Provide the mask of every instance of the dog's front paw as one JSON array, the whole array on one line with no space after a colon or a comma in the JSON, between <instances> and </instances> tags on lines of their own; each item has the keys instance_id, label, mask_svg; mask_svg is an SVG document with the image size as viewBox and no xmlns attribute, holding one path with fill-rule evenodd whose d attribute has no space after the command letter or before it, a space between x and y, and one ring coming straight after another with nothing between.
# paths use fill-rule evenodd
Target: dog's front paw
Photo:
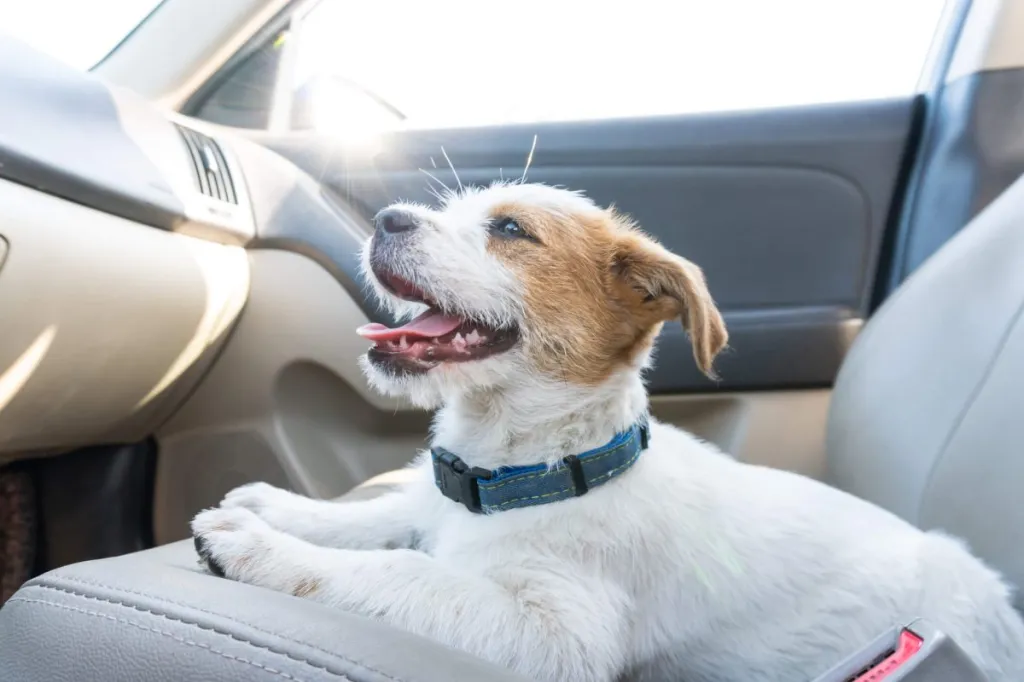
<instances>
[{"instance_id":1,"label":"dog's front paw","mask_svg":"<svg viewBox=\"0 0 1024 682\"><path fill-rule=\"evenodd\" d=\"M195 548L202 564L214 575L247 582L247 573L260 564L276 532L255 514L247 509L236 507L209 509L199 513L192 521L191 526Z\"/></svg>"},{"instance_id":2,"label":"dog's front paw","mask_svg":"<svg viewBox=\"0 0 1024 682\"><path fill-rule=\"evenodd\" d=\"M220 505L224 508L234 507L247 509L259 515L264 511L271 508L287 505L296 494L263 482L256 482L243 485L234 489L225 496Z\"/></svg>"}]
</instances>

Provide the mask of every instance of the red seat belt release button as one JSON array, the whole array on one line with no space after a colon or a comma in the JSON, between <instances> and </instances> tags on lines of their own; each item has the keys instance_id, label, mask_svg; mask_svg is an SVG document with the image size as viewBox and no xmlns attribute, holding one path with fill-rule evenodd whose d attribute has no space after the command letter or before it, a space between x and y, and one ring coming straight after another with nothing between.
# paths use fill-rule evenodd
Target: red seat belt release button
<instances>
[{"instance_id":1,"label":"red seat belt release button","mask_svg":"<svg viewBox=\"0 0 1024 682\"><path fill-rule=\"evenodd\" d=\"M909 630L904 629L900 633L897 644L893 652L873 666L855 678L850 682L878 682L887 678L895 672L921 650L923 643L923 639Z\"/></svg>"}]
</instances>

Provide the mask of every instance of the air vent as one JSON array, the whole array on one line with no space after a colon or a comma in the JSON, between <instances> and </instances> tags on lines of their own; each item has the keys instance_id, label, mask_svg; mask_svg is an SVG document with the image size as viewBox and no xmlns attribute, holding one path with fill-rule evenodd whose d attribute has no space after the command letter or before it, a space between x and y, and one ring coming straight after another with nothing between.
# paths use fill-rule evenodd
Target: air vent
<instances>
[{"instance_id":1,"label":"air vent","mask_svg":"<svg viewBox=\"0 0 1024 682\"><path fill-rule=\"evenodd\" d=\"M193 174L197 189L206 196L228 203L238 204L237 196L223 152L217 143L211 138L194 130L181 126L177 126L191 159Z\"/></svg>"}]
</instances>

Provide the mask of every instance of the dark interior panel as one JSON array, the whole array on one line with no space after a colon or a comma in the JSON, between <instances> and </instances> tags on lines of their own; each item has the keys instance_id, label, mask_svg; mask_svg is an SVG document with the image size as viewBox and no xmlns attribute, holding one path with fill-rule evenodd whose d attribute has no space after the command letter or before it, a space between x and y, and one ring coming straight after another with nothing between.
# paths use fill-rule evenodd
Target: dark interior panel
<instances>
[{"instance_id":1,"label":"dark interior panel","mask_svg":"<svg viewBox=\"0 0 1024 682\"><path fill-rule=\"evenodd\" d=\"M37 573L74 563L136 552L153 546L153 531L151 509L156 462L156 443L150 440L134 444L93 446L73 451L57 457L41 458L31 463L43 533L43 540L37 562Z\"/></svg>"},{"instance_id":2,"label":"dark interior panel","mask_svg":"<svg viewBox=\"0 0 1024 682\"><path fill-rule=\"evenodd\" d=\"M444 157L452 159L463 185L520 177L535 134L538 142L527 179L584 190L600 204L616 204L672 249L701 265L732 330L731 350L720 363L721 382L713 385L698 374L680 329L665 332L651 381L656 392L751 389L830 385L845 352L851 322L865 315L870 301L875 269L914 116L914 100L908 99L724 114L450 130L404 131L388 136L374 155L343 149L313 135L293 134L261 141L303 167L367 217L397 198L434 203L425 169L453 188L458 184Z\"/></svg>"},{"instance_id":3,"label":"dark interior panel","mask_svg":"<svg viewBox=\"0 0 1024 682\"><path fill-rule=\"evenodd\" d=\"M654 370L646 377L650 391L655 394L723 390L743 391L784 388L791 389L826 387L830 385L853 339L851 324L858 324L858 315L850 309L831 307L795 307L767 310L725 311L724 316L730 335L729 346L715 362L719 380L714 382L702 375L693 360L691 348L681 325L667 324L658 339Z\"/></svg>"},{"instance_id":4,"label":"dark interior panel","mask_svg":"<svg viewBox=\"0 0 1024 682\"><path fill-rule=\"evenodd\" d=\"M941 86L932 97L930 124L921 145L916 176L903 211L893 255L893 266L886 283L890 292L1024 173L1024 69L1016 68L970 74Z\"/></svg>"}]
</instances>

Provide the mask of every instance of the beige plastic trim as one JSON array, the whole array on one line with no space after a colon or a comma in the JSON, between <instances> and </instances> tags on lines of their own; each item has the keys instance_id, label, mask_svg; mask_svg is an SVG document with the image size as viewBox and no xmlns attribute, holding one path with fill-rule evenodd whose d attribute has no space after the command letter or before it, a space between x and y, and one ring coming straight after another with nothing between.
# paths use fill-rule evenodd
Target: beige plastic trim
<instances>
[{"instance_id":1,"label":"beige plastic trim","mask_svg":"<svg viewBox=\"0 0 1024 682\"><path fill-rule=\"evenodd\" d=\"M973 0L946 76L946 82L951 82L965 76L980 72L1024 67L1024 0Z\"/></svg>"},{"instance_id":2,"label":"beige plastic trim","mask_svg":"<svg viewBox=\"0 0 1024 682\"><path fill-rule=\"evenodd\" d=\"M269 480L321 498L335 497L373 475L404 465L424 443L430 416L403 403L381 397L368 386L357 364L367 345L353 330L369 321L342 286L322 267L306 257L285 251L255 250L250 252L252 280L249 300L228 343L208 375L181 409L156 433L160 448L156 495L155 531L158 541L165 542L186 536L188 520L198 509L217 502L228 489L250 480Z\"/></svg>"},{"instance_id":3,"label":"beige plastic trim","mask_svg":"<svg viewBox=\"0 0 1024 682\"><path fill-rule=\"evenodd\" d=\"M824 475L826 424L831 395L831 389L814 390L667 396L657 396L652 399L652 411L659 419L679 426L710 442L744 462L792 471L819 479Z\"/></svg>"},{"instance_id":4,"label":"beige plastic trim","mask_svg":"<svg viewBox=\"0 0 1024 682\"><path fill-rule=\"evenodd\" d=\"M289 0L167 0L132 34L93 70L108 82L128 88L170 110L179 110L186 100L259 30L286 5Z\"/></svg>"},{"instance_id":5,"label":"beige plastic trim","mask_svg":"<svg viewBox=\"0 0 1024 682\"><path fill-rule=\"evenodd\" d=\"M175 409L211 361L245 302L250 279L246 251L136 224L15 184L0 180L0 234L10 247L0 275L0 461L98 443L138 441L154 431Z\"/></svg>"}]
</instances>

